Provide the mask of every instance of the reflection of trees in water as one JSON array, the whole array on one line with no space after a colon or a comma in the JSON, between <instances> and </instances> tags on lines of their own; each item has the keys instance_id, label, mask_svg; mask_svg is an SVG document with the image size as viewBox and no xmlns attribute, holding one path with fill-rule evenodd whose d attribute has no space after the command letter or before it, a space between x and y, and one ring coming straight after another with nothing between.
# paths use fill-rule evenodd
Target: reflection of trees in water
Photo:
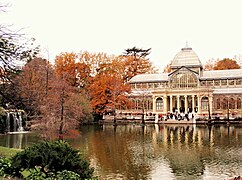
<instances>
[{"instance_id":1,"label":"reflection of trees in water","mask_svg":"<svg viewBox=\"0 0 242 180\"><path fill-rule=\"evenodd\" d=\"M136 179L142 179L146 177L150 174L150 167L146 160L146 148L144 145L145 141L146 141L143 135L144 131L141 126L137 127L125 126L119 126L115 127L111 126L106 126L102 129L104 130L96 131L91 138L90 136L89 142L92 147L88 149L92 150L91 155L95 157L95 163L98 163L101 167L100 171L102 171L101 174L110 174L105 177L99 177L105 179L109 176L113 178Z\"/></svg>"},{"instance_id":2,"label":"reflection of trees in water","mask_svg":"<svg viewBox=\"0 0 242 180\"><path fill-rule=\"evenodd\" d=\"M149 179L155 168L164 170L156 166L171 167L171 172L163 172L166 173L173 173L176 178L181 179L185 177L188 179L202 179L204 174L214 174L225 173L227 178L234 175L230 172L242 172L240 167L242 158L242 132L241 128L229 127L229 132L227 126L210 126L170 125L148 125L144 126L136 125L120 125L116 127L104 125L101 129L88 129L88 133L82 133L86 135L88 152L97 166L97 170L103 179L107 178L136 179Z\"/></svg>"}]
</instances>

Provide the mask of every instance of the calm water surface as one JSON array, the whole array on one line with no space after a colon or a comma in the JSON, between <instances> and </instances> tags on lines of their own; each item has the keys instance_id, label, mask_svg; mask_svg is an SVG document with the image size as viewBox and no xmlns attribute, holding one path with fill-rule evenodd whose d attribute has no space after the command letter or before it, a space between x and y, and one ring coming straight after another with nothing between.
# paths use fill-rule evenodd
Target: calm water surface
<instances>
[{"instance_id":1,"label":"calm water surface","mask_svg":"<svg viewBox=\"0 0 242 180\"><path fill-rule=\"evenodd\" d=\"M200 179L215 180L228 179L235 176L242 175L242 126L214 126L176 125L148 125L144 126L136 125L119 125L115 127L111 125L106 125L98 126L85 126L81 128L81 136L69 141L72 146L79 149L85 153L91 164L95 169L95 174L101 179L155 179L159 180L184 179L193 180ZM34 134L24 134L20 137L19 135L5 135L0 136L0 145L5 146L23 148L32 144L38 140Z\"/></svg>"}]
</instances>

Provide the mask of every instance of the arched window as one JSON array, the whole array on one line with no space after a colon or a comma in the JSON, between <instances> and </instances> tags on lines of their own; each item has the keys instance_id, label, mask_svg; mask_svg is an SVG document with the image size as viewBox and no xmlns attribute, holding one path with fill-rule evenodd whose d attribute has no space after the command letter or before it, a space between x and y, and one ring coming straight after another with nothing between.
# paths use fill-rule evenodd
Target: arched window
<instances>
[{"instance_id":1,"label":"arched window","mask_svg":"<svg viewBox=\"0 0 242 180\"><path fill-rule=\"evenodd\" d=\"M170 82L171 88L188 88L197 87L198 83L198 80L195 74L190 71L189 71L185 69L181 69L181 70L172 76Z\"/></svg>"},{"instance_id":2,"label":"arched window","mask_svg":"<svg viewBox=\"0 0 242 180\"><path fill-rule=\"evenodd\" d=\"M201 102L201 109L204 110L208 110L208 105L209 107L208 102L209 104L208 98L209 97L202 97Z\"/></svg>"},{"instance_id":3,"label":"arched window","mask_svg":"<svg viewBox=\"0 0 242 180\"><path fill-rule=\"evenodd\" d=\"M163 110L163 99L161 98L157 98L156 101L156 110Z\"/></svg>"}]
</instances>

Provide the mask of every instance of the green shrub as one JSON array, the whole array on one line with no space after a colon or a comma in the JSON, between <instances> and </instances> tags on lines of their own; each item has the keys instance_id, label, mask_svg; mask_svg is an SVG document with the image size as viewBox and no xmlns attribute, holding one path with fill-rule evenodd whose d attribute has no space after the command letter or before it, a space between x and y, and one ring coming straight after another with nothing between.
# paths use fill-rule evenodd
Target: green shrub
<instances>
[{"instance_id":1,"label":"green shrub","mask_svg":"<svg viewBox=\"0 0 242 180\"><path fill-rule=\"evenodd\" d=\"M21 175L20 173L25 170L35 170L38 166L41 176L45 175L46 178L59 174L56 172L61 172L65 170L74 172L80 175L80 179L84 179L91 178L93 174L93 168L91 168L89 162L83 159L80 154L78 150L73 149L67 142L59 140L60 141L52 141L50 142L46 141L39 143L27 148L23 151L16 154L12 159L12 163L17 172L19 172L16 177L20 177ZM33 173L37 173L38 177L38 171Z\"/></svg>"},{"instance_id":2,"label":"green shrub","mask_svg":"<svg viewBox=\"0 0 242 180\"><path fill-rule=\"evenodd\" d=\"M80 179L80 175L72 171L71 171L63 170L65 171L57 172L57 179L60 180L68 180L66 179L75 180L79 180Z\"/></svg>"},{"instance_id":3,"label":"green shrub","mask_svg":"<svg viewBox=\"0 0 242 180\"><path fill-rule=\"evenodd\" d=\"M16 172L14 168L12 166L11 160L7 158L3 157L0 157L0 177L13 177L17 174L14 172Z\"/></svg>"},{"instance_id":4,"label":"green shrub","mask_svg":"<svg viewBox=\"0 0 242 180\"><path fill-rule=\"evenodd\" d=\"M48 177L42 172L41 171L39 168L35 168L35 169L30 170L30 174L26 177L26 180L43 180L41 179L50 180L79 180L81 179L80 175L72 171L62 170L64 171L57 172L57 174L52 173L51 175L50 173Z\"/></svg>"},{"instance_id":5,"label":"green shrub","mask_svg":"<svg viewBox=\"0 0 242 180\"><path fill-rule=\"evenodd\" d=\"M47 179L46 174L42 172L41 173L41 169L37 167L34 169L29 169L29 172L27 178L26 176L26 180L38 180Z\"/></svg>"}]
</instances>

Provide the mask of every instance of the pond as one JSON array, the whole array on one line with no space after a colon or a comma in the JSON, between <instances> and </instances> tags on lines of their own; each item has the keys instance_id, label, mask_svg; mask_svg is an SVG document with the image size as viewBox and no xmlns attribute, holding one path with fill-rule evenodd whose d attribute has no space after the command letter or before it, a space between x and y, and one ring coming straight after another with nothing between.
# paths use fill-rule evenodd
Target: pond
<instances>
[{"instance_id":1,"label":"pond","mask_svg":"<svg viewBox=\"0 0 242 180\"><path fill-rule=\"evenodd\" d=\"M242 126L231 125L229 126L209 126L187 125L148 125L144 126L131 124L133 125L120 125L116 126L110 125L99 125L85 126L81 127L81 136L68 141L74 147L84 152L92 165L95 169L95 174L101 179L168 179L189 179L193 180L200 179L228 179L235 176L242 175ZM0 136L0 145L4 146L25 148L38 140L35 134L30 133L22 134L21 138L17 135L4 135Z\"/></svg>"}]
</instances>

